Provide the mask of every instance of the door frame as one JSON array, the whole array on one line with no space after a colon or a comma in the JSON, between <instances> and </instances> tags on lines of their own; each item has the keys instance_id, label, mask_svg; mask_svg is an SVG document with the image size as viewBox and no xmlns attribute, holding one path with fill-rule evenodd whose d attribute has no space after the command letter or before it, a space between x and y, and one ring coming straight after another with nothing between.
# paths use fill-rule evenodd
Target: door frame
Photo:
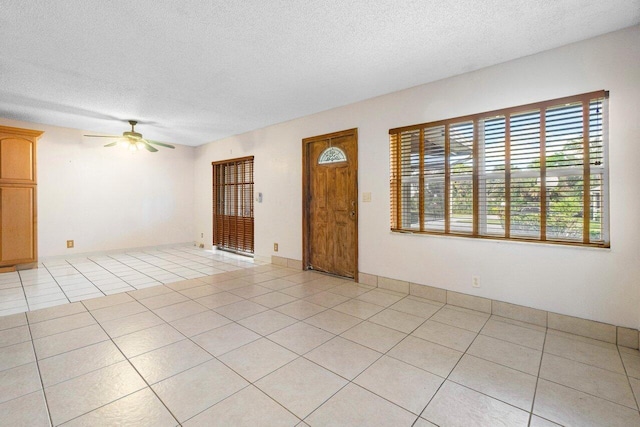
<instances>
[{"instance_id":1,"label":"door frame","mask_svg":"<svg viewBox=\"0 0 640 427\"><path fill-rule=\"evenodd\" d=\"M308 264L310 257L309 239L310 231L310 171L309 144L319 141L341 137L349 135L353 135L355 144L355 151L356 155L353 160L353 164L355 169L355 185L356 207L359 195L358 188L358 129L354 128L341 131L305 138L302 141L302 197L302 229L302 242L303 246L302 251L302 270L308 270ZM358 224L359 208L356 208L355 225L354 254L354 281L358 283L358 275L359 271L358 264Z\"/></svg>"}]
</instances>

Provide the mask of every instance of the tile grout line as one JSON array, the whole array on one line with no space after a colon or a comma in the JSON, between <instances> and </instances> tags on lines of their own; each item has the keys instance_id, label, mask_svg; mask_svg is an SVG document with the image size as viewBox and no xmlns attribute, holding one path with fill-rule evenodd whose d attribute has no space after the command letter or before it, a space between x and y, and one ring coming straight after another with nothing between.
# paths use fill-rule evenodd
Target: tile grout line
<instances>
[{"instance_id":1,"label":"tile grout line","mask_svg":"<svg viewBox=\"0 0 640 427\"><path fill-rule=\"evenodd\" d=\"M456 362L435 392L426 404L420 413L418 419L422 418L430 422L426 417L422 417L428 407L447 381L452 372L453 372L469 349L473 344L479 335L481 331L484 326L488 321L490 317L488 317L480 330L476 334L474 338ZM427 319L422 323L424 324L444 308L448 305L445 303L439 310L434 313ZM462 386L468 388L468 387L461 385ZM480 393L483 394L485 393Z\"/></svg>"},{"instance_id":2,"label":"tile grout line","mask_svg":"<svg viewBox=\"0 0 640 427\"><path fill-rule=\"evenodd\" d=\"M548 327L545 331L545 337L543 343L542 351L539 364L537 378L536 376L536 381L533 398L531 403L531 407L528 426L530 426L533 419L534 414L535 402L537 396L538 388L539 381L542 368L542 364L544 357L545 352L544 351L546 344Z\"/></svg>"},{"instance_id":3,"label":"tile grout line","mask_svg":"<svg viewBox=\"0 0 640 427\"><path fill-rule=\"evenodd\" d=\"M38 373L38 376L40 381L41 389L44 400L48 418L50 425L54 426L53 425L51 413L47 396L40 368L40 365L36 350L35 351L35 346L32 333L31 332L31 323L28 317L25 312L25 318L27 323L27 327L29 331L29 335L31 340L31 345L35 361L36 368Z\"/></svg>"},{"instance_id":4,"label":"tile grout line","mask_svg":"<svg viewBox=\"0 0 640 427\"><path fill-rule=\"evenodd\" d=\"M122 350L114 340L109 335L106 331L89 310L87 310L89 313L107 336L113 345L115 346L125 359L128 364L136 373L144 383L148 389L152 392L179 425L181 424L178 419L175 415L158 395L148 382L142 375L128 357ZM100 406L100 407L91 409L91 410L82 414L74 418L77 418L84 415L115 402L123 398L127 397L144 389L143 387L142 389L136 390L119 398ZM71 421L69 420L64 422Z\"/></svg>"}]
</instances>

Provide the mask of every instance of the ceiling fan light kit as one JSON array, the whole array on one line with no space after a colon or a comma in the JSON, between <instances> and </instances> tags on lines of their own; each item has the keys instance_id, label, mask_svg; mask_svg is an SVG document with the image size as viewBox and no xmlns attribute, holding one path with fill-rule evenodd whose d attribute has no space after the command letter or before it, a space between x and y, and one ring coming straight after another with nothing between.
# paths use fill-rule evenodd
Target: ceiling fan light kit
<instances>
[{"instance_id":1,"label":"ceiling fan light kit","mask_svg":"<svg viewBox=\"0 0 640 427\"><path fill-rule=\"evenodd\" d=\"M151 144L172 149L176 148L172 145L163 143L143 138L142 134L135 131L135 125L137 125L137 121L129 120L129 124L131 125L131 131L127 131L123 132L122 136L108 135L83 135L88 137L117 138L119 139L104 146L105 147L112 147L118 145L133 152L143 149L145 149L151 152L155 152L159 151Z\"/></svg>"}]
</instances>

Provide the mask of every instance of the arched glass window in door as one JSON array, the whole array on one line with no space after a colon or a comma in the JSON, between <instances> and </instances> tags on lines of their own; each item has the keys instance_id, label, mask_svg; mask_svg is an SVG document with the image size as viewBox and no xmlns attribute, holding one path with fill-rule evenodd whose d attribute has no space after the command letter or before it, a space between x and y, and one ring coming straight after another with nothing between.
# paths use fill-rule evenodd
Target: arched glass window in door
<instances>
[{"instance_id":1,"label":"arched glass window in door","mask_svg":"<svg viewBox=\"0 0 640 427\"><path fill-rule=\"evenodd\" d=\"M346 153L339 148L331 146L324 150L320 155L318 159L318 164L322 165L323 164L327 164L345 162L347 161Z\"/></svg>"}]
</instances>

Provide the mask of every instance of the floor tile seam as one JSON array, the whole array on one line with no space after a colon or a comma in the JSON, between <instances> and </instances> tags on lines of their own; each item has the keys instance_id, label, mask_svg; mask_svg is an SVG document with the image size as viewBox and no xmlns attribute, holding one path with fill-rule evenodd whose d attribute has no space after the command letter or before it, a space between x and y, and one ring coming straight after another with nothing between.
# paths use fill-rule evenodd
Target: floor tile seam
<instances>
[{"instance_id":1,"label":"floor tile seam","mask_svg":"<svg viewBox=\"0 0 640 427\"><path fill-rule=\"evenodd\" d=\"M381 312L380 312L368 319L367 321L378 324L397 331L402 332L408 335L412 335L415 331L424 325L429 319L424 319L422 317L413 315L409 313L405 313L394 309L388 308L382 311L388 310L391 310L400 313L413 316L424 320L408 333L383 324L376 323L375 321L370 320L378 314L383 313Z\"/></svg>"},{"instance_id":2,"label":"floor tile seam","mask_svg":"<svg viewBox=\"0 0 640 427\"><path fill-rule=\"evenodd\" d=\"M432 340L415 335L413 333L408 335L414 338L442 347L461 353L466 354L466 353L471 345L471 344L468 345L465 350L461 350L457 348L454 348L448 345L443 344Z\"/></svg>"},{"instance_id":3,"label":"floor tile seam","mask_svg":"<svg viewBox=\"0 0 640 427\"><path fill-rule=\"evenodd\" d=\"M66 317L83 313L83 312L87 312L86 307L84 311L76 312L68 314L63 314L63 315L50 318L43 320L33 321L29 319L29 317L28 313L24 313L27 321L27 325L29 325L41 323L46 322L52 320L60 319ZM57 307L59 306L54 306L50 308Z\"/></svg>"},{"instance_id":4,"label":"floor tile seam","mask_svg":"<svg viewBox=\"0 0 640 427\"><path fill-rule=\"evenodd\" d=\"M547 335L574 342L576 342L590 346L608 350L613 351L617 351L617 346L616 344L576 334L570 332L566 332L558 329L547 327ZM587 341L589 340L595 341L595 343ZM557 334L558 331L561 334Z\"/></svg>"},{"instance_id":5,"label":"floor tile seam","mask_svg":"<svg viewBox=\"0 0 640 427\"><path fill-rule=\"evenodd\" d=\"M122 316L115 317L113 318L109 318L105 320L97 320L98 323L102 325L104 323L110 322L112 321L124 319L132 316L141 314L146 312L150 312L155 315L155 313L143 306L144 310ZM94 312L98 310L88 310L92 315L95 319L95 314ZM81 302L83 301L79 301L77 302ZM110 307L106 307L104 308L108 308ZM111 306L114 307L116 306Z\"/></svg>"},{"instance_id":6,"label":"floor tile seam","mask_svg":"<svg viewBox=\"0 0 640 427\"><path fill-rule=\"evenodd\" d=\"M360 297L372 291L368 291L363 294L351 298L351 300L355 300L366 303L378 306L379 307L383 307L383 309L385 309L390 308L390 307L398 302L403 301L404 297L403 298L388 305L384 305L375 302L367 301L360 299Z\"/></svg>"},{"instance_id":7,"label":"floor tile seam","mask_svg":"<svg viewBox=\"0 0 640 427\"><path fill-rule=\"evenodd\" d=\"M468 389L469 389L493 399L497 400L517 409L529 414L529 419L531 419L531 413L532 415L539 377L539 373L542 362L542 356L543 352L541 352L540 361L538 365L538 375L535 376L536 380L536 384L534 390L534 395L532 396L531 407L529 411L523 409L488 394L459 383L450 379L452 373L453 373L464 357L465 355L469 354L470 356L477 357L472 354L468 353L468 351L476 340L489 319L488 317L482 327L476 334L476 336L468 346L449 373L446 378L443 384L447 381L450 381ZM505 366L492 361L487 361L519 372L523 372ZM526 374L532 376L534 375L528 374ZM546 333L545 338L546 340Z\"/></svg>"},{"instance_id":8,"label":"floor tile seam","mask_svg":"<svg viewBox=\"0 0 640 427\"><path fill-rule=\"evenodd\" d=\"M171 328L177 333L182 336L186 339L189 339L172 325L168 322L161 319L164 323L159 324L155 325L132 332L113 338L106 332L102 325L100 325L101 328L109 338L110 340L114 341L114 345L116 339L120 339L140 332L146 331L153 328L157 328L165 325ZM157 348L161 348L183 340L181 339L172 343L166 344ZM131 357L132 358L149 352L154 350L149 350ZM125 357L129 358L125 353Z\"/></svg>"},{"instance_id":9,"label":"floor tile seam","mask_svg":"<svg viewBox=\"0 0 640 427\"><path fill-rule=\"evenodd\" d=\"M96 372L108 367L127 361L126 356L119 351L122 357L122 359L111 362L105 365L95 369L92 369L81 374L73 376L61 381L44 386L44 390L46 390L59 385L79 378L88 374ZM66 352L59 355L52 356L47 358L38 360L38 362L52 358L64 354L70 353L76 350L89 347L93 345L100 344L107 341L104 341L96 343L83 347ZM44 385L44 380L42 384Z\"/></svg>"},{"instance_id":10,"label":"floor tile seam","mask_svg":"<svg viewBox=\"0 0 640 427\"><path fill-rule=\"evenodd\" d=\"M164 308L183 303L188 301L192 301L194 300L192 299L181 294L179 294L188 299L185 301L172 302L172 303L156 307L151 308L147 306L142 302L146 299L169 295L168 294L169 293L163 294L162 294L146 298L139 300L136 301L141 304L146 308L151 311L160 309ZM200 305L203 305L199 303L195 301L193 301Z\"/></svg>"},{"instance_id":11,"label":"floor tile seam","mask_svg":"<svg viewBox=\"0 0 640 427\"><path fill-rule=\"evenodd\" d=\"M69 299L63 289L61 288L59 283L58 282L45 265L44 267L51 275L57 285L61 291L68 302L70 302ZM29 305L30 312L31 310L31 304L27 304Z\"/></svg>"},{"instance_id":12,"label":"floor tile seam","mask_svg":"<svg viewBox=\"0 0 640 427\"><path fill-rule=\"evenodd\" d=\"M334 371L327 367L321 365L306 357L312 350L302 355L301 355L304 359L313 363L331 372L349 382L352 382L353 380L343 376L343 375ZM361 374L386 355L386 353L382 353L378 351L372 350L379 355L355 376L354 379L358 377ZM327 341L321 345L325 344L334 339L335 337Z\"/></svg>"},{"instance_id":13,"label":"floor tile seam","mask_svg":"<svg viewBox=\"0 0 640 427\"><path fill-rule=\"evenodd\" d=\"M308 423L305 420L309 419L310 416L319 409L323 407L325 403L326 403L330 400L336 395L346 388L352 382L349 380L347 380L347 383L341 387L334 393L330 396L328 397L322 402L312 411L307 414L302 420L304 422L309 425L312 425ZM320 366L323 369L327 369L326 367ZM335 374L336 373L330 370L328 371L330 372ZM341 377L339 378L343 378L345 377ZM313 361L309 361L312 362L313 364Z\"/></svg>"},{"instance_id":14,"label":"floor tile seam","mask_svg":"<svg viewBox=\"0 0 640 427\"><path fill-rule=\"evenodd\" d=\"M482 325L478 331L467 329L465 330L479 334L484 328L488 322L490 318L490 316L488 317L483 319L484 321ZM446 308L448 307L448 304L443 306L441 310ZM451 325L460 329L466 329L464 328L460 328L459 326ZM457 311L463 313L468 314L470 314L463 311ZM432 317L436 315L437 313L436 311ZM433 321L437 321L439 320L433 319ZM475 316L480 318L482 316ZM457 310L453 309L451 309L455 311ZM441 322L439 323L443 323L445 322Z\"/></svg>"},{"instance_id":15,"label":"floor tile seam","mask_svg":"<svg viewBox=\"0 0 640 427\"><path fill-rule=\"evenodd\" d=\"M630 375L621 352L619 346L616 346L621 360L623 365L623 368L627 377L627 381L629 386L631 390L632 397L634 397L636 403L636 407L638 408L640 414L640 391L636 394L632 385L631 382L630 378L635 378Z\"/></svg>"},{"instance_id":16,"label":"floor tile seam","mask_svg":"<svg viewBox=\"0 0 640 427\"><path fill-rule=\"evenodd\" d=\"M543 353L542 359L544 359L544 354L549 354L555 357L575 363L584 366L602 371L604 371L609 374L614 374L623 377L630 378L631 376L627 374L626 370L626 366L622 363L625 372L623 373L592 364L581 361L576 360L560 355L547 351Z\"/></svg>"},{"instance_id":17,"label":"floor tile seam","mask_svg":"<svg viewBox=\"0 0 640 427\"><path fill-rule=\"evenodd\" d=\"M8 347L19 344L23 344L24 342L28 342L32 339L30 338L28 338L22 341L16 342L10 343L12 344L4 345L0 344L0 349ZM22 325L24 326L18 326L21 327L27 326L28 329L28 326L26 325ZM11 329L15 329L16 328L11 328ZM3 330L2 332L4 332Z\"/></svg>"},{"instance_id":18,"label":"floor tile seam","mask_svg":"<svg viewBox=\"0 0 640 427\"><path fill-rule=\"evenodd\" d=\"M206 352L214 358L222 363L219 359L221 357L248 344L250 344L260 339L265 338L259 335L258 338L252 339L238 347L234 348L216 356L193 339L194 338L220 328L224 327L229 326L233 323L237 324L237 325L246 329L248 329L243 326L238 324L234 321L231 321L231 323L228 323L201 333L193 336L194 337L187 337L191 342ZM254 333L256 332L250 331Z\"/></svg>"},{"instance_id":19,"label":"floor tile seam","mask_svg":"<svg viewBox=\"0 0 640 427\"><path fill-rule=\"evenodd\" d=\"M472 353L467 352L463 356L467 355L495 365L523 374L533 377L537 377L540 375L530 373L504 364ZM538 372L539 372L541 364L541 357L538 363Z\"/></svg>"},{"instance_id":20,"label":"floor tile seam","mask_svg":"<svg viewBox=\"0 0 640 427\"><path fill-rule=\"evenodd\" d=\"M548 382L567 388L592 397L601 400L609 402L621 407L631 409L638 412L638 407L631 407L621 403L602 396L597 395L587 391L579 389L569 385L561 383L556 380L549 379L541 376L539 378ZM633 392L630 387L631 394L633 397Z\"/></svg>"},{"instance_id":21,"label":"floor tile seam","mask_svg":"<svg viewBox=\"0 0 640 427\"><path fill-rule=\"evenodd\" d=\"M538 389L540 382L540 376L542 369L542 361L544 357L546 344L547 344L547 335L548 327L545 332L542 349L542 354L538 370L538 373L536 377L536 382L534 390L534 393L531 404L531 408L529 418L529 425L533 418ZM548 420L553 421L554 420Z\"/></svg>"},{"instance_id":22,"label":"floor tile seam","mask_svg":"<svg viewBox=\"0 0 640 427\"><path fill-rule=\"evenodd\" d=\"M490 338L505 342L511 344L515 345L539 352L543 351L539 348L534 347L505 339L506 338L498 337L493 335L489 335L485 333L483 333L484 328L477 334L480 335Z\"/></svg>"},{"instance_id":23,"label":"floor tile seam","mask_svg":"<svg viewBox=\"0 0 640 427\"><path fill-rule=\"evenodd\" d=\"M459 305L448 303L444 303L444 307L457 312L462 313L480 318L487 320L491 317L491 313L482 312L482 311L472 309Z\"/></svg>"},{"instance_id":24,"label":"floor tile seam","mask_svg":"<svg viewBox=\"0 0 640 427\"><path fill-rule=\"evenodd\" d=\"M442 375L416 365L408 361L400 359L400 358L395 356L391 354L389 354L393 349L393 348L386 353L382 355L391 358L395 360L411 366L420 370L444 379L446 380L452 371L454 370L457 365L458 361L447 375L447 377L443 377ZM459 360L463 359L461 355Z\"/></svg>"},{"instance_id":25,"label":"floor tile seam","mask_svg":"<svg viewBox=\"0 0 640 427\"><path fill-rule=\"evenodd\" d=\"M162 345L146 351L131 356L127 356L123 351L123 354L127 360L131 361L129 360L136 358L140 356L146 355L157 350L163 349L170 346L181 342L189 339L190 338L186 337L185 338L165 344ZM118 339L122 337L118 337L111 340L117 345L116 341L114 340ZM158 326L163 326L161 325L155 325ZM141 331L137 331L139 332L143 331L142 329ZM120 346L117 347L120 348Z\"/></svg>"},{"instance_id":26,"label":"floor tile seam","mask_svg":"<svg viewBox=\"0 0 640 427\"><path fill-rule=\"evenodd\" d=\"M52 417L47 396L45 392L44 382L41 373L39 361L37 355L33 338L30 327L28 327L29 334L30 338L31 346L32 353L37 371L38 377L40 384L42 394L47 412L47 415L50 425L53 425ZM29 326L29 318L25 315L26 321Z\"/></svg>"},{"instance_id":27,"label":"floor tile seam","mask_svg":"<svg viewBox=\"0 0 640 427\"><path fill-rule=\"evenodd\" d=\"M514 319L494 314L491 314L489 320L491 320L515 327L525 329L530 331L534 331L547 334L546 333L549 328L545 326L542 326L517 319ZM512 323L510 321L518 322L527 325L531 326L524 326L520 324ZM543 329L544 331L539 330Z\"/></svg>"},{"instance_id":28,"label":"floor tile seam","mask_svg":"<svg viewBox=\"0 0 640 427\"><path fill-rule=\"evenodd\" d=\"M12 308L0 310L0 318L6 316L8 316L16 314L25 313L27 308L26 302L25 301L24 305Z\"/></svg>"},{"instance_id":29,"label":"floor tile seam","mask_svg":"<svg viewBox=\"0 0 640 427\"><path fill-rule=\"evenodd\" d=\"M475 334L476 336L481 334L482 330L484 327L479 331L475 331L446 323L443 322L435 319L430 318L426 320L428 321L438 323L438 324L450 327L466 332L470 332ZM503 340L501 341L505 341L507 340ZM493 338L495 337L490 337Z\"/></svg>"},{"instance_id":30,"label":"floor tile seam","mask_svg":"<svg viewBox=\"0 0 640 427\"><path fill-rule=\"evenodd\" d=\"M135 301L137 300L133 299L132 300L114 303L114 304L104 306L95 308L90 308L84 303L89 300L86 300L80 301L85 308L87 312L92 311L94 311L102 309L109 308L124 304ZM116 294L112 294L110 295L106 295L106 297L108 297ZM124 293L126 292L121 292Z\"/></svg>"},{"instance_id":31,"label":"floor tile seam","mask_svg":"<svg viewBox=\"0 0 640 427\"><path fill-rule=\"evenodd\" d=\"M116 342L112 339L104 328L100 324L100 327L107 336L111 342L116 348L124 358L124 359L128 364L136 373L139 377L146 385L166 409L177 422L178 419L175 415L164 402L151 387L145 378L141 374L135 366ZM127 396L134 393L144 389L144 387L140 389L128 394ZM97 323L97 319L93 318Z\"/></svg>"},{"instance_id":32,"label":"floor tile seam","mask_svg":"<svg viewBox=\"0 0 640 427\"><path fill-rule=\"evenodd\" d=\"M624 375L628 376L626 370L625 365L621 359L621 364L625 373L606 368L582 361L579 361L563 355L554 353L553 351L545 350L543 353L543 358L545 353L550 354L556 357L575 362L592 367L601 369L607 371L611 373L615 373L620 375Z\"/></svg>"},{"instance_id":33,"label":"floor tile seam","mask_svg":"<svg viewBox=\"0 0 640 427\"><path fill-rule=\"evenodd\" d=\"M530 410L524 409L495 396L493 396L487 393L476 389L470 386L454 380L447 378L448 379L444 382L448 381L457 385L465 388L482 395L489 398L500 402L518 410L527 414L528 414L530 418L534 411ZM533 397L531 401L533 402ZM531 405L533 408L533 403ZM535 390L534 393L535 396Z\"/></svg>"},{"instance_id":34,"label":"floor tile seam","mask_svg":"<svg viewBox=\"0 0 640 427\"><path fill-rule=\"evenodd\" d=\"M357 378L363 373L380 360L385 355L381 354L381 355L368 365L361 371L352 379L347 378L336 372L327 367L323 366L316 362L304 356L299 356L306 361L311 363L317 366L322 369L327 371L337 376L345 381L346 383L321 403L312 411L306 415L303 421L316 411L342 390L351 384L355 385L368 391L371 391L353 382ZM393 404L397 406L397 404Z\"/></svg>"},{"instance_id":35,"label":"floor tile seam","mask_svg":"<svg viewBox=\"0 0 640 427\"><path fill-rule=\"evenodd\" d=\"M182 422L179 422L180 427L181 426L205 412L227 400L253 385L252 383L248 383L243 387L224 398L219 400L206 408L198 412L192 416L186 419ZM279 405L282 406L274 399L267 395L268 398L272 400ZM266 394L260 389L258 390L264 394ZM291 411L286 410L289 412Z\"/></svg>"},{"instance_id":36,"label":"floor tile seam","mask_svg":"<svg viewBox=\"0 0 640 427\"><path fill-rule=\"evenodd\" d=\"M359 387L392 404L405 411L420 418L420 414L425 410L426 406L419 411L419 413L416 413L409 409L404 407L398 403L394 402L387 398L370 389L363 385L359 384L355 382L369 367L359 374L352 380L349 382L354 385ZM445 380L443 380L438 388L438 390L443 383L444 385ZM432 397L435 396L435 392Z\"/></svg>"},{"instance_id":37,"label":"floor tile seam","mask_svg":"<svg viewBox=\"0 0 640 427\"><path fill-rule=\"evenodd\" d=\"M131 392L116 399L101 405L88 411L81 414L70 419L64 421L60 424L56 424L55 426L63 426L72 421L79 418L89 414L100 409L116 402L132 395L139 392L145 390L143 389L151 387L147 386ZM53 422L51 425L54 426Z\"/></svg>"},{"instance_id":38,"label":"floor tile seam","mask_svg":"<svg viewBox=\"0 0 640 427\"><path fill-rule=\"evenodd\" d=\"M523 349L532 350L534 351L543 354L542 349L537 349L539 348L532 347L511 341L508 340L503 338L497 337L490 335L483 334L481 329L481 331L475 334L480 335L481 335L485 337L493 339L519 347Z\"/></svg>"},{"instance_id":39,"label":"floor tile seam","mask_svg":"<svg viewBox=\"0 0 640 427\"><path fill-rule=\"evenodd\" d=\"M64 294L61 294L61 298L53 298L42 301L40 297L28 298L27 299L28 304L32 312L33 311L38 310L42 308L47 308L51 306L61 305L61 304L74 302ZM60 301L65 301L59 304L47 305L46 304L53 303ZM40 305L45 305L45 307L39 307ZM47 296L54 295L50 294ZM34 307L38 307L39 308L34 308ZM37 302L34 300L38 300Z\"/></svg>"},{"instance_id":40,"label":"floor tile seam","mask_svg":"<svg viewBox=\"0 0 640 427\"><path fill-rule=\"evenodd\" d=\"M221 363L227 368L237 375L249 384L253 385L253 383L258 381L267 376L279 368L277 368L273 371L269 372L265 374L253 381L250 380L244 376L239 372L231 366L224 362L221 358L230 353L237 350L254 343L259 340L264 338L260 337L256 339L246 343L238 347L218 356L213 356L217 361ZM298 354L279 345L279 346L292 353L297 356L289 362L287 364L300 357Z\"/></svg>"},{"instance_id":41,"label":"floor tile seam","mask_svg":"<svg viewBox=\"0 0 640 427\"><path fill-rule=\"evenodd\" d=\"M18 306L25 305L27 305L27 299L26 297L22 297L17 299L8 301L0 301L0 304L9 308L4 308L1 310L9 310L13 309Z\"/></svg>"},{"instance_id":42,"label":"floor tile seam","mask_svg":"<svg viewBox=\"0 0 640 427\"><path fill-rule=\"evenodd\" d=\"M214 311L201 304L198 304L204 308L204 310L194 313L190 313L187 315L180 315L181 317L169 320L164 319L161 315L157 313L153 310L150 310L150 311L165 322L169 324L170 324L177 321L186 319L190 317L198 315L208 311ZM188 302L190 301L185 301L182 303ZM166 306L169 307L171 306ZM161 307L164 308L166 307Z\"/></svg>"},{"instance_id":43,"label":"floor tile seam","mask_svg":"<svg viewBox=\"0 0 640 427\"><path fill-rule=\"evenodd\" d=\"M288 317L293 320L294 320L294 322L267 333L266 335L253 329L252 328L241 323L240 322L240 321L248 319L251 317L265 313L267 312L260 312L262 313L257 313L257 314L240 320L236 322L239 325L250 330L255 333L262 336L263 338L267 338L270 335L276 333L280 331L296 324L297 323L302 322L290 316L278 312L278 313Z\"/></svg>"},{"instance_id":44,"label":"floor tile seam","mask_svg":"<svg viewBox=\"0 0 640 427\"><path fill-rule=\"evenodd\" d=\"M271 334L262 337L277 345L286 349L292 352L300 357L304 356L338 336L329 331L316 327L317 326L306 324L309 326L315 327L319 329L332 335L332 337L325 341L315 346L304 353L301 354L287 347L271 338L270 337ZM295 325L295 323L288 326L282 329L286 329L287 327ZM297 322L302 322L301 320ZM279 331L273 332L275 333Z\"/></svg>"},{"instance_id":45,"label":"floor tile seam","mask_svg":"<svg viewBox=\"0 0 640 427\"><path fill-rule=\"evenodd\" d=\"M374 362L366 368L352 380L347 379L347 383L321 403L312 411L306 415L303 421L307 419L315 412L321 408L327 402L341 391L350 385L361 388L365 391L374 395L377 397L382 399L400 409L412 415L414 415L418 418L413 422L415 423L420 416L416 414L396 403L391 401L388 399L361 385L354 382L362 373L371 367Z\"/></svg>"},{"instance_id":46,"label":"floor tile seam","mask_svg":"<svg viewBox=\"0 0 640 427\"><path fill-rule=\"evenodd\" d=\"M96 287L92 285L95 288L89 292L75 295L71 295L76 293L72 291L71 292L67 291L67 295L69 299L74 298L82 297L87 295L91 295L96 293L96 290L100 295L98 296L106 296L106 295L103 291Z\"/></svg>"},{"instance_id":47,"label":"floor tile seam","mask_svg":"<svg viewBox=\"0 0 640 427\"><path fill-rule=\"evenodd\" d=\"M136 268L129 267L124 263L122 261L118 260L112 256L108 257L122 265L124 265L128 267L126 268L130 268L135 271L151 279L156 280L155 278ZM161 268L155 266L145 261L141 260L139 260L146 263L151 266L158 268L161 270L168 271Z\"/></svg>"},{"instance_id":48,"label":"floor tile seam","mask_svg":"<svg viewBox=\"0 0 640 427\"><path fill-rule=\"evenodd\" d=\"M40 282L22 283L23 288L30 288L38 286L42 286L46 285L48 287L53 287L58 286L58 283L51 276L51 280L43 281L45 282Z\"/></svg>"},{"instance_id":49,"label":"floor tile seam","mask_svg":"<svg viewBox=\"0 0 640 427\"><path fill-rule=\"evenodd\" d=\"M362 324L363 323L369 321L367 320L363 320L363 321L338 335L337 336L369 349L383 354L383 355L390 351L406 338L409 334L407 334L403 332L397 331L405 335L403 338L387 350L385 351L381 351L373 348L349 338L344 336L343 335L352 329ZM377 325L383 327L387 328L383 325ZM388 328L386 329L390 329L392 328Z\"/></svg>"},{"instance_id":50,"label":"floor tile seam","mask_svg":"<svg viewBox=\"0 0 640 427\"><path fill-rule=\"evenodd\" d=\"M155 382L151 382L145 378L143 374L137 370L138 369L131 360L136 358L142 355L138 355L126 360L134 367L134 368L141 377L148 385L150 387L156 386L161 383L191 370L199 367L214 360L223 363L216 358L216 357L207 352L207 354L210 358L180 371L174 373ZM181 340L172 344L175 344L185 340ZM167 347L171 344L163 347L162 348ZM151 351L146 353L147 354L155 350ZM207 351L203 349L205 352Z\"/></svg>"},{"instance_id":51,"label":"floor tile seam","mask_svg":"<svg viewBox=\"0 0 640 427\"><path fill-rule=\"evenodd\" d=\"M21 300L23 300L27 298L23 288L19 291L17 289L19 288L15 288L18 295L16 295L9 297L4 296L0 296L1 301L4 302L11 302Z\"/></svg>"},{"instance_id":52,"label":"floor tile seam","mask_svg":"<svg viewBox=\"0 0 640 427\"><path fill-rule=\"evenodd\" d=\"M22 314L23 316L24 324L20 324L9 327L8 328L0 329L0 333L4 332L4 331L20 327L27 326L28 326L28 323L26 313L22 312L24 313L15 313L15 315L18 315Z\"/></svg>"},{"instance_id":53,"label":"floor tile seam","mask_svg":"<svg viewBox=\"0 0 640 427\"><path fill-rule=\"evenodd\" d=\"M33 363L37 361L35 357L35 352L33 349L33 344L31 347L33 354L33 360L28 361L21 364L8 367L9 368L0 369L0 373L16 368L22 367L31 363ZM26 343L30 341L26 341L22 343L19 343L4 347L3 348L9 347L15 345L20 345Z\"/></svg>"},{"instance_id":54,"label":"floor tile seam","mask_svg":"<svg viewBox=\"0 0 640 427\"><path fill-rule=\"evenodd\" d=\"M39 358L37 352L36 350L36 359L37 361L44 360L57 356L58 356L69 353L73 351L85 348L96 344L103 343L103 342L111 340L111 339L107 334L107 337L98 341L90 343L91 344L82 345L79 347L68 350L58 353L50 355L45 357ZM35 341L34 343L34 350L35 348Z\"/></svg>"},{"instance_id":55,"label":"floor tile seam","mask_svg":"<svg viewBox=\"0 0 640 427\"><path fill-rule=\"evenodd\" d=\"M37 292L32 295L26 295L26 290L25 293L25 297L26 299L33 298L40 296L50 295L58 292L61 288L58 286L54 287L51 287L44 290L45 291L53 291L51 292L43 293Z\"/></svg>"},{"instance_id":56,"label":"floor tile seam","mask_svg":"<svg viewBox=\"0 0 640 427\"><path fill-rule=\"evenodd\" d=\"M74 325L69 329L64 330L62 331L51 333L33 338L34 341L39 340L68 332L74 331L80 329L87 327L93 326L97 323L89 323L91 324L78 325ZM32 334L32 338L33 336L33 330L31 330L31 324L30 326L30 330ZM54 320L58 320L56 319L51 319ZM44 322L40 322L38 323L43 323ZM37 323L35 324L32 325L37 325ZM77 314L81 314L83 313L79 313ZM93 321L93 316L92 319Z\"/></svg>"},{"instance_id":57,"label":"floor tile seam","mask_svg":"<svg viewBox=\"0 0 640 427\"><path fill-rule=\"evenodd\" d=\"M300 321L324 331L329 332L337 336L338 336L347 331L355 327L368 320L369 319L363 319L359 317L346 313L336 310L332 307L317 313L312 316L306 318L301 320ZM333 332L307 322L306 321L316 316L328 311L330 310L335 311L338 313L352 317L359 320L359 322L343 331L337 334Z\"/></svg>"},{"instance_id":58,"label":"floor tile seam","mask_svg":"<svg viewBox=\"0 0 640 427\"><path fill-rule=\"evenodd\" d=\"M192 260L192 259L185 256L175 255L177 254L172 254L169 256L174 256L180 258L191 261L195 262L197 262ZM166 251L161 250L158 252L165 254L170 254L170 253ZM163 259L162 257L158 257L158 258ZM170 261L168 262L172 262L174 261ZM179 263L178 265L180 265Z\"/></svg>"},{"instance_id":59,"label":"floor tile seam","mask_svg":"<svg viewBox=\"0 0 640 427\"><path fill-rule=\"evenodd\" d=\"M250 386L253 386L266 396L288 412L292 414L298 421L296 423L296 427L300 422L304 421L302 420L304 419L294 413L288 408L283 404L279 402L276 398L270 395L264 390L256 385L255 383L251 383Z\"/></svg>"}]
</instances>

